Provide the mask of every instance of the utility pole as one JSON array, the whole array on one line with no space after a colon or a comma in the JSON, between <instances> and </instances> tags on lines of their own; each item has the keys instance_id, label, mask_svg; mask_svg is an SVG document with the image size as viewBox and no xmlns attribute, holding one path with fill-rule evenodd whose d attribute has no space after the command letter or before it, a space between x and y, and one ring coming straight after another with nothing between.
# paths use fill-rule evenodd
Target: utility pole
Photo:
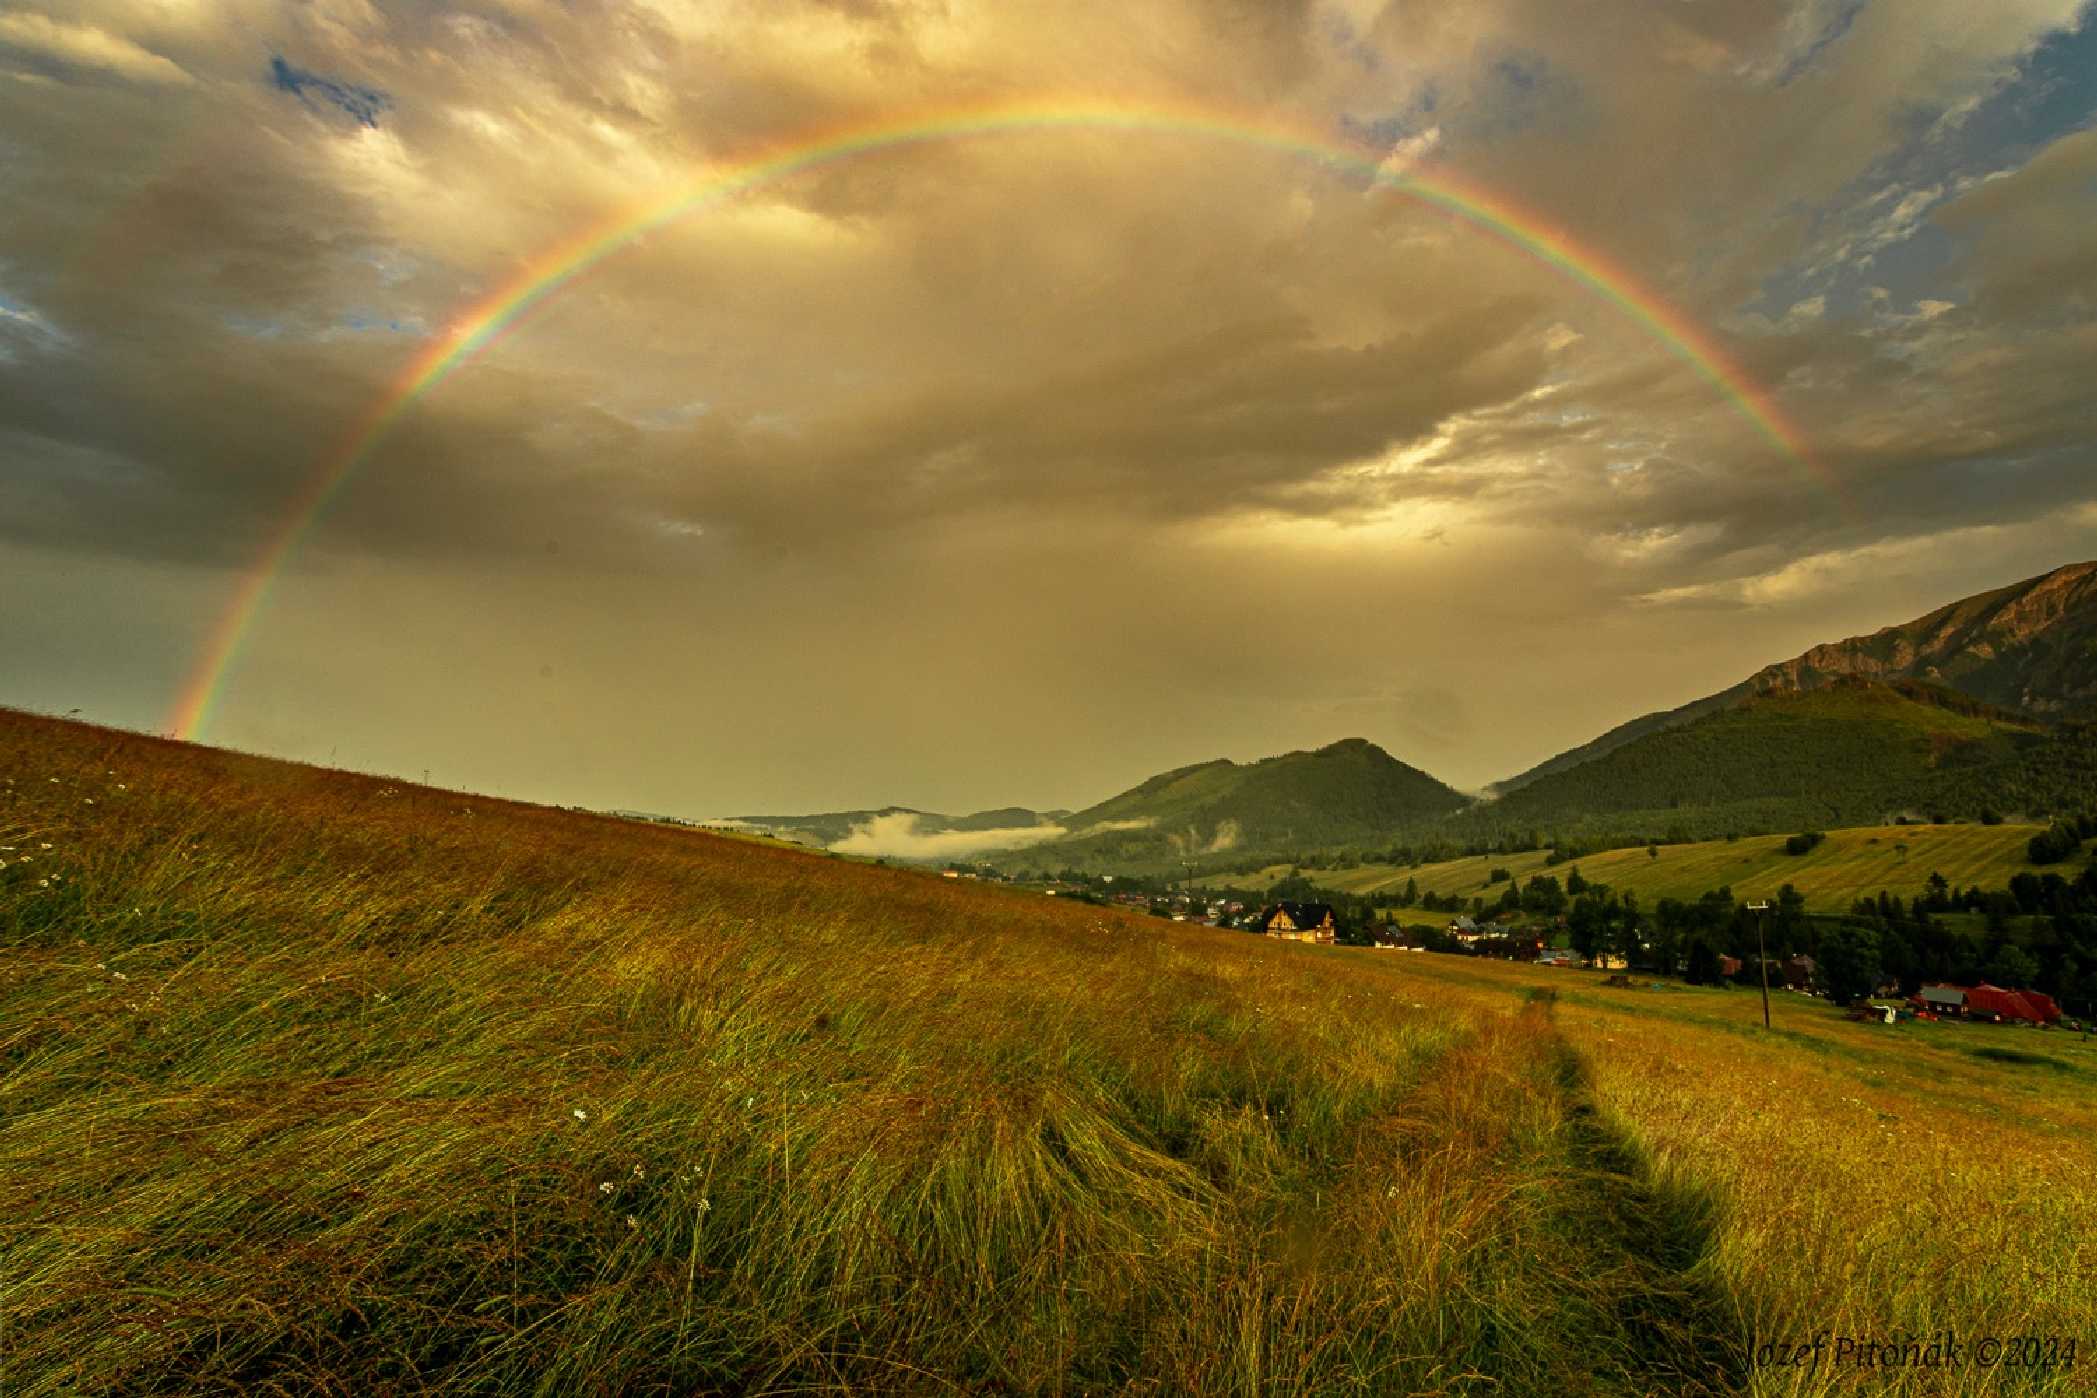
<instances>
[{"instance_id":1,"label":"utility pole","mask_svg":"<svg viewBox=\"0 0 2097 1398\"><path fill-rule=\"evenodd\" d=\"M1767 966L1766 929L1766 916L1769 906L1767 900L1757 900L1745 906L1757 914L1758 947L1764 1020L1766 1031L1770 1028L1769 982Z\"/></svg>"}]
</instances>

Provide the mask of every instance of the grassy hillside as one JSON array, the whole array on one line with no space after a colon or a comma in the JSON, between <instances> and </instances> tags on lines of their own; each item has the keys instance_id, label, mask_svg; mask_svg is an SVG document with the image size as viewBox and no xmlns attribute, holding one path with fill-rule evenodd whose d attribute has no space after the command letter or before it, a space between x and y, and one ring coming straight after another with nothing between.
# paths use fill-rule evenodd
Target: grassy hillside
<instances>
[{"instance_id":1,"label":"grassy hillside","mask_svg":"<svg viewBox=\"0 0 2097 1398\"><path fill-rule=\"evenodd\" d=\"M1423 894L1498 897L1501 885L1488 883L1492 869L1507 869L1517 880L1548 872L1562 880L1576 866L1587 879L1636 893L1647 907L1660 897L1690 898L1729 885L1739 898L1771 897L1787 882L1804 894L1810 911L1846 912L1856 898L1889 891L1905 899L1923 893L1931 872L1941 872L1954 887L2003 888L2014 874L2034 869L2026 857L2027 842L2045 826L2008 825L1876 826L1831 830L1823 843L1802 856L1785 854L1783 834L1660 847L1656 858L1643 846L1584 856L1551 868L1545 851L1473 857L1407 868L1376 864L1341 870L1306 870L1319 885L1354 894L1401 890L1412 880ZM1290 866L1277 865L1241 881L1246 887L1263 889L1290 873Z\"/></svg>"},{"instance_id":2,"label":"grassy hillside","mask_svg":"<svg viewBox=\"0 0 2097 1398\"><path fill-rule=\"evenodd\" d=\"M1295 752L1243 765L1222 759L1164 773L1065 820L1073 837L1019 851L1002 862L1021 869L1099 868L1147 872L1177 872L1183 861L1266 850L1322 849L1381 837L1387 831L1461 810L1468 802L1463 795L1361 739L1348 739L1311 752Z\"/></svg>"},{"instance_id":3,"label":"grassy hillside","mask_svg":"<svg viewBox=\"0 0 2097 1398\"><path fill-rule=\"evenodd\" d=\"M2092 1334L2097 1056L2061 1036L1871 1030L1791 1000L1766 1038L1726 992L1612 993L1563 973L1281 944L677 829L554 812L0 713L0 1392L635 1392L1746 1392L1754 1345L1814 1333ZM1822 1393L1827 1376L1762 1370L1757 1393ZM1935 1391L1903 1376L1872 1378L1875 1394ZM2030 1391L2076 1392L2057 1372Z\"/></svg>"},{"instance_id":4,"label":"grassy hillside","mask_svg":"<svg viewBox=\"0 0 2097 1398\"><path fill-rule=\"evenodd\" d=\"M1696 838L1807 827L1877 823L1898 812L1952 805L1949 815L1972 817L1986 804L2042 811L2078 794L2071 783L2051 779L2053 742L2035 724L1927 685L1847 681L1805 693L1768 692L1680 727L1655 732L1578 766L1539 777L1458 821L1479 831L1536 828L1567 835L1675 831Z\"/></svg>"}]
</instances>

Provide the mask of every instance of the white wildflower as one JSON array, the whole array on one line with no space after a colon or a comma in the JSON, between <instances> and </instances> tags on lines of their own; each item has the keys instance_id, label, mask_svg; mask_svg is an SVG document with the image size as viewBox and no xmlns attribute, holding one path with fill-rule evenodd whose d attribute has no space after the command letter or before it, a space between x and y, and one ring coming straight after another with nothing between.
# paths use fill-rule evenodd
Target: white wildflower
<instances>
[{"instance_id":1,"label":"white wildflower","mask_svg":"<svg viewBox=\"0 0 2097 1398\"><path fill-rule=\"evenodd\" d=\"M615 1184L611 1181L602 1181L599 1186L600 1194L609 1195L615 1191Z\"/></svg>"},{"instance_id":2,"label":"white wildflower","mask_svg":"<svg viewBox=\"0 0 2097 1398\"><path fill-rule=\"evenodd\" d=\"M630 1214L626 1216L626 1223L630 1230L638 1230L639 1225L636 1216Z\"/></svg>"},{"instance_id":3,"label":"white wildflower","mask_svg":"<svg viewBox=\"0 0 2097 1398\"><path fill-rule=\"evenodd\" d=\"M572 1115L576 1120L584 1122L588 1121L588 1115L585 1110L578 1108L572 1110Z\"/></svg>"},{"instance_id":4,"label":"white wildflower","mask_svg":"<svg viewBox=\"0 0 2097 1398\"><path fill-rule=\"evenodd\" d=\"M698 1202L697 1208L699 1212L703 1214L709 1212L711 1208L711 1202L709 1197L702 1197Z\"/></svg>"},{"instance_id":5,"label":"white wildflower","mask_svg":"<svg viewBox=\"0 0 2097 1398\"><path fill-rule=\"evenodd\" d=\"M645 1173L642 1165L636 1164L633 1168L633 1174L635 1178L640 1179L645 1178Z\"/></svg>"}]
</instances>

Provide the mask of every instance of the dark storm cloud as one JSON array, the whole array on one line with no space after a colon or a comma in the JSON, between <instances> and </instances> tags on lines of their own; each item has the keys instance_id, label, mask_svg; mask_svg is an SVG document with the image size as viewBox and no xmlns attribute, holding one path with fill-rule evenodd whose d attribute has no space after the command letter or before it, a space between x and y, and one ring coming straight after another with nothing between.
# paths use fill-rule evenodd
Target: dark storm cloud
<instances>
[{"instance_id":1,"label":"dark storm cloud","mask_svg":"<svg viewBox=\"0 0 2097 1398\"><path fill-rule=\"evenodd\" d=\"M1306 745L1358 724L1482 782L1652 701L1639 674L1589 659L1594 643L1651 651L1681 608L1727 606L1738 634L1667 645L1711 689L1838 624L1897 620L1984 565L2014 574L2097 549L2090 532L2094 149L2069 71L2089 14L2064 0L1859 6L1845 0L1566 9L1550 0L1102 3L463 4L108 0L14 7L0 27L0 546L71 603L34 641L144 627L102 614L119 587L66 589L69 570L161 589L151 653L178 613L202 631L237 574L447 328L582 232L758 152L903 113L1048 92L1256 115L1492 190L1579 262L1616 264L1743 367L1837 484L1821 481L1613 298L1459 218L1258 145L1158 132L1056 130L937 142L831 162L706 206L609 257L401 411L332 500L259 629L234 731L294 749L339 728L358 752L453 744L515 790L689 779L740 805L1072 802L1168 761ZM716 721L805 760L787 788L726 756L663 765L645 741L571 737L611 697L702 692ZM1579 697L1546 714L1470 695L1515 652L1586 677ZM1308 692L1244 678L1251 637L1292 648ZM709 679L720 656L782 678L764 708ZM895 739L888 757L841 755L839 708ZM975 776L908 790L895 776L952 762ZM112 694L167 684L159 669L107 678ZM515 704L497 720L467 701L475 683ZM1126 632L1141 649L1102 664L1102 638Z\"/></svg>"}]
</instances>

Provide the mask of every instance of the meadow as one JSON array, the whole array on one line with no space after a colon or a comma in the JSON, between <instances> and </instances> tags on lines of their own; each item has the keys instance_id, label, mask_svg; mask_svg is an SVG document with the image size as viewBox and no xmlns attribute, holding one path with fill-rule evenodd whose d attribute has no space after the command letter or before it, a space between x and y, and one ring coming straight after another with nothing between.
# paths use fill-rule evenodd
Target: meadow
<instances>
[{"instance_id":1,"label":"meadow","mask_svg":"<svg viewBox=\"0 0 2097 1398\"><path fill-rule=\"evenodd\" d=\"M1497 897L1501 889L1488 881L1492 870L1505 869L1520 881L1543 872L1563 879L1576 866L1587 879L1636 894L1646 907L1663 897L1691 900L1710 890L1730 886L1738 899L1771 898L1788 882L1804 896L1809 912L1846 913L1856 899L1888 891L1906 900L1923 893L1932 872L1941 872L1953 888L2003 889L2015 873L2032 871L2025 847L2045 826L2004 823L1857 827L1827 831L1825 841L1801 856L1785 853L1786 834L1657 846L1657 856L1643 846L1589 854L1551 867L1547 851L1477 856L1410 867L1377 864L1328 870L1305 867L1305 875L1321 886L1356 894L1400 891L1412 880L1424 894ZM1242 887L1262 891L1291 872L1292 866L1278 865L1235 880Z\"/></svg>"},{"instance_id":2,"label":"meadow","mask_svg":"<svg viewBox=\"0 0 2097 1398\"><path fill-rule=\"evenodd\" d=\"M1761 1346L1834 1335L2064 1336L2097 1345L2097 1052L2062 1033L1846 1023L1822 1002L1781 996L1773 1034L1738 991L1606 987L1584 974L1406 953L1304 947L689 831L535 808L0 712L0 1392L73 1392L1738 1393L2088 1392L2089 1354L2077 1370L1856 1371L1756 1363Z\"/></svg>"}]
</instances>

